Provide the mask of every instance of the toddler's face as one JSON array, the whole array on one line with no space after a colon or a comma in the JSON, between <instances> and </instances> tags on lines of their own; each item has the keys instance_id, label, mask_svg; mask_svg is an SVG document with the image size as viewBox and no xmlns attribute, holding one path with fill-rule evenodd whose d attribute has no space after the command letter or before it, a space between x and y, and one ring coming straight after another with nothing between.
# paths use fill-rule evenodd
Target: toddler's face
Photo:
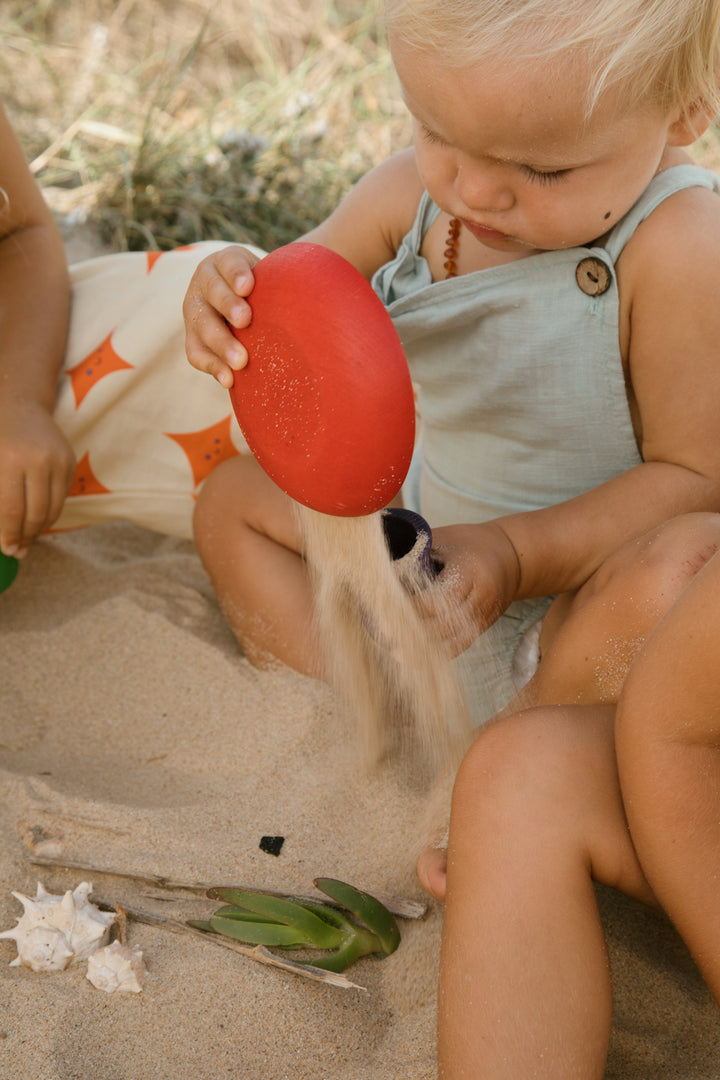
<instances>
[{"instance_id":1,"label":"toddler's face","mask_svg":"<svg viewBox=\"0 0 720 1080\"><path fill-rule=\"evenodd\" d=\"M674 120L653 107L628 108L619 91L607 91L589 119L584 116L588 77L564 55L512 65L491 63L455 70L394 41L393 56L408 107L414 118L416 154L422 179L432 198L444 211L460 219L477 239L494 250L522 253L585 245L599 238L627 212L663 164Z\"/></svg>"}]
</instances>

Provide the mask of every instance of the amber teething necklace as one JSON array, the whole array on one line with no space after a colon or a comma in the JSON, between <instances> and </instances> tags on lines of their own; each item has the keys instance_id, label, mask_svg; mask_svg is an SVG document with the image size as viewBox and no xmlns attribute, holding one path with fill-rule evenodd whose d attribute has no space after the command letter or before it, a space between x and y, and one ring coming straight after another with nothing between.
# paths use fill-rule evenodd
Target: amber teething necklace
<instances>
[{"instance_id":1,"label":"amber teething necklace","mask_svg":"<svg viewBox=\"0 0 720 1080\"><path fill-rule=\"evenodd\" d=\"M443 266L446 272L446 280L458 276L457 263L459 239L462 226L461 221L454 217L450 220L446 242L446 247L444 251L445 259Z\"/></svg>"}]
</instances>

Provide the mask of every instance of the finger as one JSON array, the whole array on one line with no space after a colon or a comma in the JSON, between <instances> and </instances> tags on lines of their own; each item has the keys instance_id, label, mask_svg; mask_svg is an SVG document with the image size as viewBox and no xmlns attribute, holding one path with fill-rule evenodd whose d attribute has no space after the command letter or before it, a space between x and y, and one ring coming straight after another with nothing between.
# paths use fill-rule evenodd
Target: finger
<instances>
[{"instance_id":1,"label":"finger","mask_svg":"<svg viewBox=\"0 0 720 1080\"><path fill-rule=\"evenodd\" d=\"M35 539L50 526L52 520L50 515L52 476L51 470L33 475L32 479L26 479L25 512L22 528L21 545L25 546Z\"/></svg>"},{"instance_id":2,"label":"finger","mask_svg":"<svg viewBox=\"0 0 720 1080\"><path fill-rule=\"evenodd\" d=\"M252 318L252 311L246 300L238 298L213 265L206 259L193 276L183 301L183 316L188 332L197 334L203 345L224 358L232 366L237 366L234 361L242 363L244 351L229 327L240 329L248 326Z\"/></svg>"},{"instance_id":3,"label":"finger","mask_svg":"<svg viewBox=\"0 0 720 1080\"><path fill-rule=\"evenodd\" d=\"M210 375L225 389L230 389L234 382L234 369L216 354L206 349L199 344L191 345L186 342L188 361L197 370Z\"/></svg>"},{"instance_id":4,"label":"finger","mask_svg":"<svg viewBox=\"0 0 720 1080\"><path fill-rule=\"evenodd\" d=\"M247 364L248 355L245 346L237 340L228 325L208 308L194 323L186 324L186 342L189 346L188 353L195 350L206 351L215 355L234 370L238 370Z\"/></svg>"},{"instance_id":5,"label":"finger","mask_svg":"<svg viewBox=\"0 0 720 1080\"><path fill-rule=\"evenodd\" d=\"M25 500L24 477L6 479L0 490L0 550L7 555L18 555L22 540L25 509Z\"/></svg>"},{"instance_id":6,"label":"finger","mask_svg":"<svg viewBox=\"0 0 720 1080\"><path fill-rule=\"evenodd\" d=\"M217 271L237 296L245 297L249 295L254 285L254 276L251 269L259 260L258 256L254 255L246 249L237 245L229 245L214 255L213 264Z\"/></svg>"},{"instance_id":7,"label":"finger","mask_svg":"<svg viewBox=\"0 0 720 1080\"><path fill-rule=\"evenodd\" d=\"M52 527L60 515L75 475L74 461L72 468L65 471L60 470L53 473L50 482L50 491L47 516L43 531Z\"/></svg>"},{"instance_id":8,"label":"finger","mask_svg":"<svg viewBox=\"0 0 720 1080\"><path fill-rule=\"evenodd\" d=\"M186 333L186 350L193 366L197 366L191 358L194 350L205 348L221 357L229 366L238 369L244 365L247 359L246 349L236 338L224 317L215 309L198 295L187 294L183 306L183 311Z\"/></svg>"},{"instance_id":9,"label":"finger","mask_svg":"<svg viewBox=\"0 0 720 1080\"><path fill-rule=\"evenodd\" d=\"M465 577L454 567L445 566L438 574L431 585L417 592L414 597L417 612L421 618L447 620L450 613L457 612L466 605L470 592L470 586Z\"/></svg>"},{"instance_id":10,"label":"finger","mask_svg":"<svg viewBox=\"0 0 720 1080\"><path fill-rule=\"evenodd\" d=\"M251 308L246 299L252 290L254 283L254 278L247 266L247 261L231 263L227 257L223 259L223 252L202 261L191 279L186 296L190 317L193 313L193 305L198 305L201 309L206 305L222 315L225 320L237 328L248 326L252 318Z\"/></svg>"},{"instance_id":11,"label":"finger","mask_svg":"<svg viewBox=\"0 0 720 1080\"><path fill-rule=\"evenodd\" d=\"M187 355L192 365L205 370L202 366L202 353L206 351L216 356L234 370L238 370L244 366L247 361L247 350L236 338L226 322L215 310L203 302L198 301L187 305L185 318Z\"/></svg>"}]
</instances>

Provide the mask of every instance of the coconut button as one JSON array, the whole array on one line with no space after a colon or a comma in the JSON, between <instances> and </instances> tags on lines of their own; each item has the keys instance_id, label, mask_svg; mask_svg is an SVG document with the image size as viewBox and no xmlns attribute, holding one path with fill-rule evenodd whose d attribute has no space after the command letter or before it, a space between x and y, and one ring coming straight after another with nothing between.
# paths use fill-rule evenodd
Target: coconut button
<instances>
[{"instance_id":1,"label":"coconut button","mask_svg":"<svg viewBox=\"0 0 720 1080\"><path fill-rule=\"evenodd\" d=\"M578 263L575 274L578 286L588 296L599 296L606 292L610 285L611 281L610 271L604 262L596 257L587 257Z\"/></svg>"}]
</instances>

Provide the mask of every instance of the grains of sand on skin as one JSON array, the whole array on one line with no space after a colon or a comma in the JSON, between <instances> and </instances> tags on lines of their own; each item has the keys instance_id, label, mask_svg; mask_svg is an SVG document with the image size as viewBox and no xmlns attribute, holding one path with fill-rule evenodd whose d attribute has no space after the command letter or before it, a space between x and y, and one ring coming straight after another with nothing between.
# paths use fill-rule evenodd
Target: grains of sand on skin
<instances>
[{"instance_id":1,"label":"grains of sand on skin","mask_svg":"<svg viewBox=\"0 0 720 1080\"><path fill-rule=\"evenodd\" d=\"M368 761L377 761L393 747L420 751L425 763L434 773L451 761L468 740L470 724L465 697L456 668L442 644L431 634L413 602L412 591L426 587L425 573L418 564L414 582L412 567L404 569L402 582L388 551L380 513L354 518L329 516L298 506L298 515L305 543L306 556L314 581L317 626L329 682L354 708ZM437 603L448 603L443 590L438 588Z\"/></svg>"}]
</instances>

